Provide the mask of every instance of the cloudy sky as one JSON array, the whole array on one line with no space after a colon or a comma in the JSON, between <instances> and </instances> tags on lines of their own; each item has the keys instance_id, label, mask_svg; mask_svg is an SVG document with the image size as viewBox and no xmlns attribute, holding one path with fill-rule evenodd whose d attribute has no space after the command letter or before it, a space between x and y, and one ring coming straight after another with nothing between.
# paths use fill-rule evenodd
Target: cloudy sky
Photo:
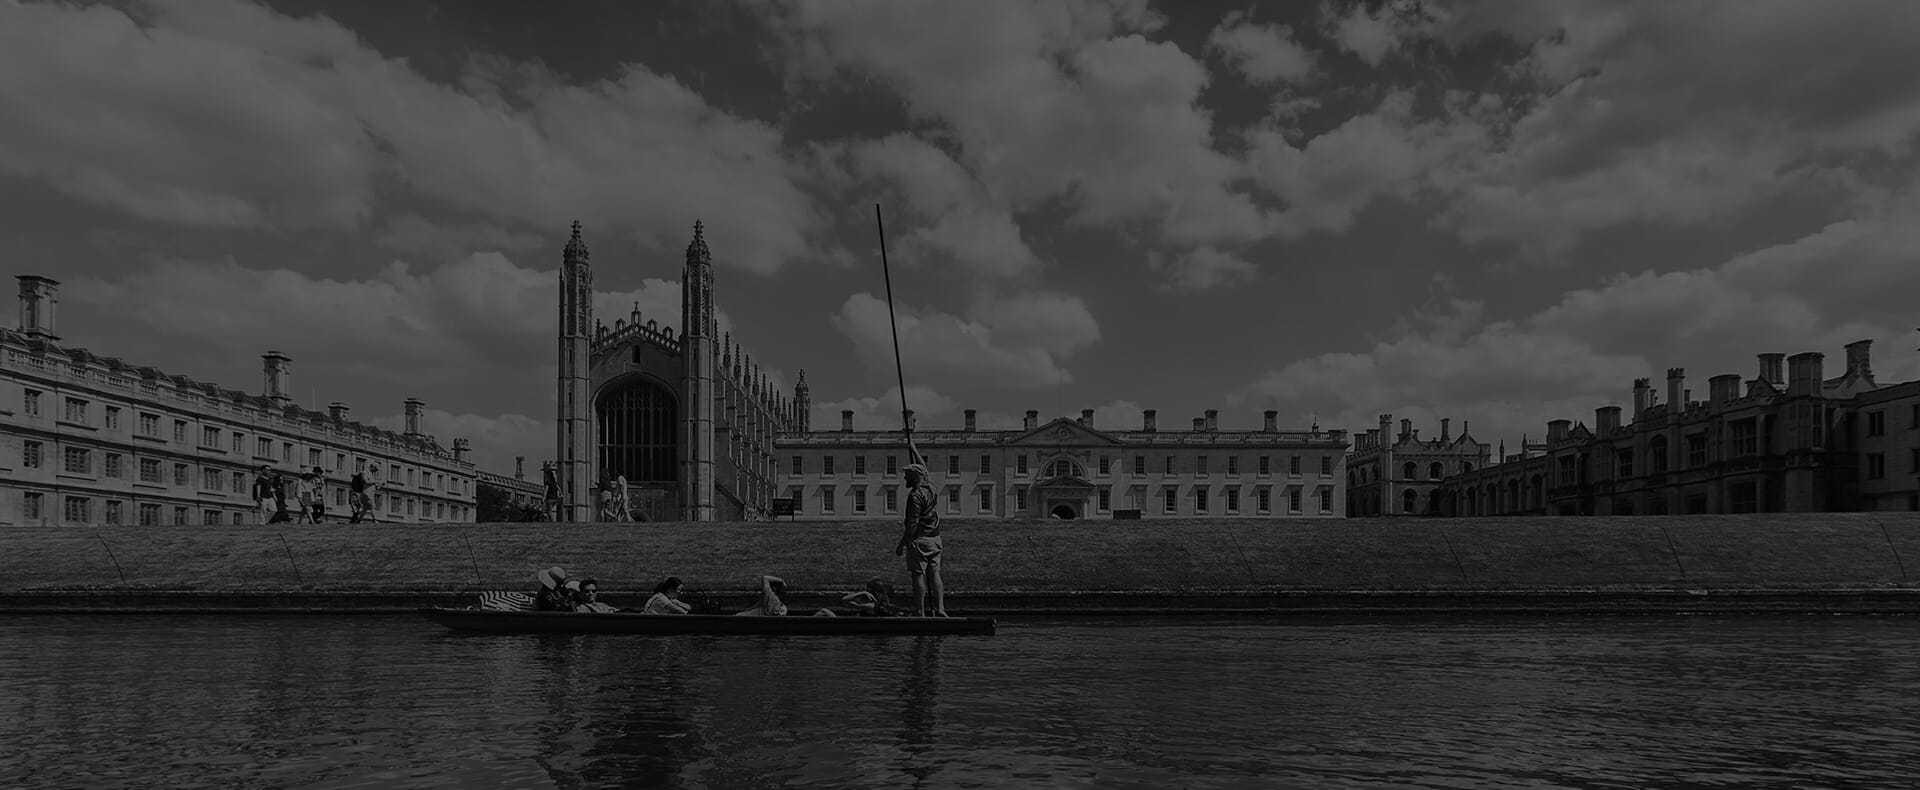
<instances>
[{"instance_id":1,"label":"cloudy sky","mask_svg":"<svg viewBox=\"0 0 1920 790\"><path fill-rule=\"evenodd\" d=\"M59 333L72 345L257 392L264 350L290 353L301 400L349 402L358 418L397 428L403 398L424 398L431 433L471 438L483 468L511 472L512 456L550 457L556 271L570 220L585 223L602 314L677 321L679 267L693 221L705 221L726 325L783 387L806 369L819 426L851 407L863 426L895 425L897 400L872 205L884 205L909 396L925 427L957 423L970 406L988 427L1097 409L1096 425L1134 427L1147 407L1172 427L1217 407L1223 427L1256 427L1268 407L1289 427L1368 428L1381 411L1412 419L1430 435L1444 416L1495 442L1625 401L1633 378L1684 366L1697 397L1714 373L1754 374L1757 352L1824 351L1836 376L1844 342L1872 338L1882 382L1919 378L1920 231L1914 145L1920 126L1920 3L1767 1L1312 3L790 0L462 2L180 0L82 3L0 1L0 261L63 281Z\"/></svg>"}]
</instances>

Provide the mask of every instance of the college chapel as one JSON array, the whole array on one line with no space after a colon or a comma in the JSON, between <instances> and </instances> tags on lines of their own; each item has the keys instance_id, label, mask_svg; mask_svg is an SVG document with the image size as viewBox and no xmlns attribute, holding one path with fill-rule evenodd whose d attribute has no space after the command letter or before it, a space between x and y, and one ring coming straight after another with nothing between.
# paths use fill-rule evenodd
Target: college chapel
<instances>
[{"instance_id":1,"label":"college chapel","mask_svg":"<svg viewBox=\"0 0 1920 790\"><path fill-rule=\"evenodd\" d=\"M712 257L698 221L684 258L680 334L635 310L609 327L593 316L592 269L579 222L574 222L561 267L556 477L561 499L560 521L595 522L601 484L625 478L634 518L652 521L737 521L755 518L770 507L774 494L774 441L779 432L808 430L809 390L802 371L792 397L775 391L757 365L716 329Z\"/></svg>"}]
</instances>

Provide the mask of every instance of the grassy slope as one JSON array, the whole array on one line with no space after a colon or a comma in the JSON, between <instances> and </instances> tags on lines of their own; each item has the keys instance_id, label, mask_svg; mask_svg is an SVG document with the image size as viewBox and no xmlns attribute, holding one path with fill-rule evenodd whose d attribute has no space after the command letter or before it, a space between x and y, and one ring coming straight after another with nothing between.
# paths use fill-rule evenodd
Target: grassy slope
<instances>
[{"instance_id":1,"label":"grassy slope","mask_svg":"<svg viewBox=\"0 0 1920 790\"><path fill-rule=\"evenodd\" d=\"M1367 519L1273 524L1209 520L1037 522L950 521L946 529L948 579L954 591L1289 589L1393 590L1557 588L1870 586L1906 584L1906 571L1920 575L1920 513L1746 516L1396 520ZM876 574L904 583L906 576L891 550L898 528L888 522L607 525L554 525L195 527L0 530L0 590L125 586L183 590L299 589L374 590L527 589L537 568L559 564L576 576L596 576L607 590L645 589L667 574L682 577L690 590L751 590L762 572L783 576L795 590L852 590Z\"/></svg>"}]
</instances>

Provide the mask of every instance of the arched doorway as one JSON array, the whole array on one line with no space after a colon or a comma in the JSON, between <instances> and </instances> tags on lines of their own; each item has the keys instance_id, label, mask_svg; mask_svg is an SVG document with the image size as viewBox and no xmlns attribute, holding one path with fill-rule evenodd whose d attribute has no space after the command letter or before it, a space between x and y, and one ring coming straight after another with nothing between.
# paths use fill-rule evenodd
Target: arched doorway
<instances>
[{"instance_id":1,"label":"arched doorway","mask_svg":"<svg viewBox=\"0 0 1920 790\"><path fill-rule=\"evenodd\" d=\"M1050 513L1053 518L1064 520L1072 520L1078 517L1072 506L1067 504L1059 504L1054 507Z\"/></svg>"},{"instance_id":2,"label":"arched doorway","mask_svg":"<svg viewBox=\"0 0 1920 790\"><path fill-rule=\"evenodd\" d=\"M679 443L680 426L677 399L672 391L651 377L636 376L616 381L600 392L596 405L598 452L598 474L607 481L623 476L627 479L634 514L647 520L665 520L678 517Z\"/></svg>"}]
</instances>

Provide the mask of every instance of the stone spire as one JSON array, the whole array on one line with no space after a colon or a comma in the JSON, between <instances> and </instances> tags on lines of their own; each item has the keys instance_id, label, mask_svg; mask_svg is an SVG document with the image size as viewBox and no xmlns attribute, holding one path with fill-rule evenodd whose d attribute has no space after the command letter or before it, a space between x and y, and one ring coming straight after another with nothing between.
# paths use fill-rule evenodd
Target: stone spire
<instances>
[{"instance_id":1,"label":"stone spire","mask_svg":"<svg viewBox=\"0 0 1920 790\"><path fill-rule=\"evenodd\" d=\"M711 265L711 254L704 239L702 222L697 219L694 228L694 236L686 251L686 264L691 265Z\"/></svg>"}]
</instances>

